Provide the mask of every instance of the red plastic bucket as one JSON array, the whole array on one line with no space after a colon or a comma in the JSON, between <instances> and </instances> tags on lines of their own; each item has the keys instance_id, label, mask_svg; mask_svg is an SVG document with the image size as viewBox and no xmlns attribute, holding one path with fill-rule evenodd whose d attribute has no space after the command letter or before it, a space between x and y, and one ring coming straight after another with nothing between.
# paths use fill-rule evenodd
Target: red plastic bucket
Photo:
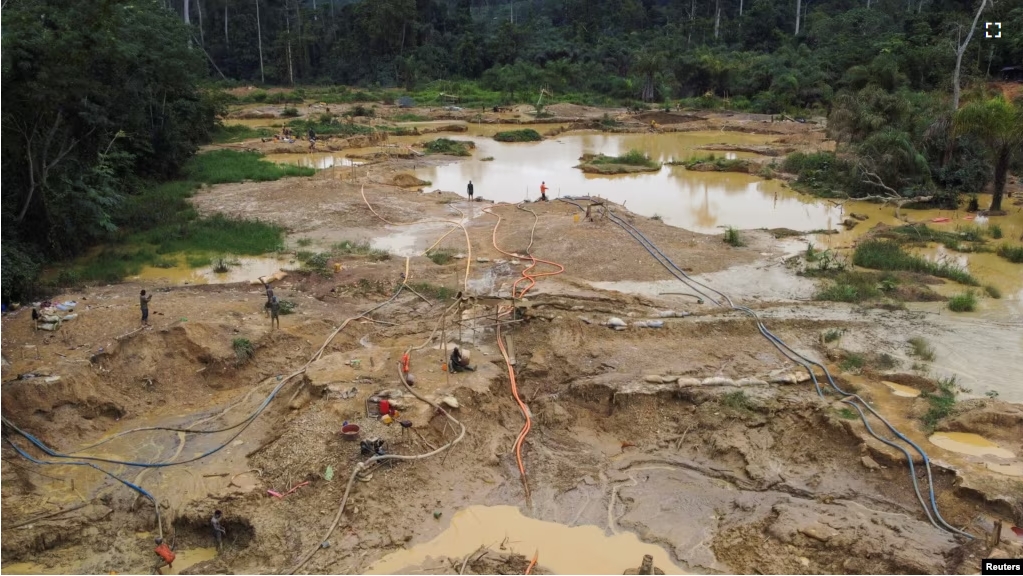
<instances>
[{"instance_id":1,"label":"red plastic bucket","mask_svg":"<svg viewBox=\"0 0 1023 576\"><path fill-rule=\"evenodd\" d=\"M390 402L386 399L381 399L379 403L380 415L389 414L390 410Z\"/></svg>"}]
</instances>

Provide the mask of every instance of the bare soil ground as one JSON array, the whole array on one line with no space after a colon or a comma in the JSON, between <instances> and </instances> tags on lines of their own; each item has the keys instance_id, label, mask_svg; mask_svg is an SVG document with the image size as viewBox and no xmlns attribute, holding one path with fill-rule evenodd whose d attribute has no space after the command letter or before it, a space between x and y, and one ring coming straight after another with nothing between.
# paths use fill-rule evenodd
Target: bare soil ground
<instances>
[{"instance_id":1,"label":"bare soil ground","mask_svg":"<svg viewBox=\"0 0 1023 576\"><path fill-rule=\"evenodd\" d=\"M432 539L456 512L470 505L512 504L537 519L632 533L664 548L683 570L749 573L975 573L979 557L1023 555L1010 530L989 551L983 537L995 519L1023 525L1023 482L988 470L981 462L927 445L922 418L928 399L893 399L881 379L934 391L933 382L898 370L841 375L840 384L858 391L901 430L932 453L936 497L946 522L980 536L974 542L935 528L921 511L902 454L875 440L833 395L822 396L795 370L744 316L670 296L639 296L595 289L591 281L663 281L665 273L640 246L605 219L576 222L577 207L558 202L508 206L466 202L450 192L415 192L384 184L421 162L452 162L451 158L397 160L270 183L225 185L204 189L194 199L199 210L277 221L321 251L342 240L389 242L411 236L411 285L464 290L479 297L507 296L529 259L507 256L494 248L561 263L565 273L537 280L515 322L504 327L520 395L534 423L522 449L531 496L527 500L512 446L524 421L492 328L493 302L480 301L444 316L453 300L404 292L389 301L407 268L405 258L332 257L325 274L294 271L276 285L277 295L297 304L271 331L259 284L159 287L151 305L151 329L136 331L138 283L93 287L56 298L78 300L80 316L54 333L34 331L29 310L3 317L3 415L59 451L73 452L137 426L166 426L209 431L241 422L281 382L281 392L249 427L216 434L145 432L84 451L111 458L145 461L194 459L226 441L224 449L186 464L160 469L107 465L159 497L164 532L184 553L213 546L208 521L214 509L224 510L228 535L220 554L187 567L187 574L288 572L308 551L320 547L300 571L311 573L359 573L388 553ZM158 530L152 504L89 469L31 464L3 445L3 562L62 572L149 572L154 561L152 537ZM739 300L764 312L771 329L795 348L831 363L838 352L819 341L826 328L844 327L868 344L916 322L910 314L840 309L806 302L758 300L751 285ZM356 480L339 526L328 535L350 476L361 459L359 443L340 437L343 422L360 424L363 438L381 437L392 454L419 455L453 440L454 432L432 408L406 394L392 394L413 431L366 416L367 399L385 390L403 391L396 366L410 346L416 392L434 401L453 396L466 436L445 455L375 467L366 481ZM720 274L781 257L771 234L751 232L743 249L616 209L692 274ZM980 399L962 404L938 429L978 433L1023 455L1023 413L1017 405ZM524 573L529 559L497 551L466 563L466 573ZM451 374L443 370L445 343L472 350L476 372ZM424 219L464 223L470 246L459 228L438 244L455 258L439 265L421 254L452 226L423 223ZM464 558L440 558L417 569L431 573L458 573ZM329 337L344 322L379 304L380 308ZM612 316L631 324L620 331L601 325ZM662 319L662 328L639 328L634 321ZM252 343L253 356L238 352L238 339ZM555 114L587 113L566 107ZM663 319L665 309L685 314Z\"/></svg>"}]
</instances>

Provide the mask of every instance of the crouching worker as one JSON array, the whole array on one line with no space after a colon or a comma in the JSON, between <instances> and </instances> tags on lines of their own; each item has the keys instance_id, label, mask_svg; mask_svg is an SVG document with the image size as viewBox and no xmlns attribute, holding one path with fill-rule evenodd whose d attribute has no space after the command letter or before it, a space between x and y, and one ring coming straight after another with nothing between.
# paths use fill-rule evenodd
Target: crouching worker
<instances>
[{"instance_id":1,"label":"crouching worker","mask_svg":"<svg viewBox=\"0 0 1023 576\"><path fill-rule=\"evenodd\" d=\"M463 352L456 346L452 351L450 358L450 364L452 372L474 371L475 369L469 365L470 357L469 351Z\"/></svg>"},{"instance_id":2,"label":"crouching worker","mask_svg":"<svg viewBox=\"0 0 1023 576\"><path fill-rule=\"evenodd\" d=\"M162 538L158 537L154 540L157 546L154 551L160 558L155 568L155 574L162 574L161 569L165 566L172 569L172 563L176 556L170 547L165 543L164 543Z\"/></svg>"}]
</instances>

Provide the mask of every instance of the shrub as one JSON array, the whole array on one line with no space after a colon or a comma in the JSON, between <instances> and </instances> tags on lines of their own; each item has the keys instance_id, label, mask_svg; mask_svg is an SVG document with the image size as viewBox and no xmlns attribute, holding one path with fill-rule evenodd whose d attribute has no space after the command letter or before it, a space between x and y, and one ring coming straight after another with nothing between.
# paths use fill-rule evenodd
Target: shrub
<instances>
[{"instance_id":1,"label":"shrub","mask_svg":"<svg viewBox=\"0 0 1023 576\"><path fill-rule=\"evenodd\" d=\"M971 290L952 296L949 300L948 305L949 309L955 312L971 312L975 310L977 302L977 298L975 292Z\"/></svg>"},{"instance_id":2,"label":"shrub","mask_svg":"<svg viewBox=\"0 0 1023 576\"><path fill-rule=\"evenodd\" d=\"M733 227L728 227L725 232L724 237L724 242L732 246L736 247L740 247L745 245L745 243L740 235L739 230Z\"/></svg>"},{"instance_id":3,"label":"shrub","mask_svg":"<svg viewBox=\"0 0 1023 576\"><path fill-rule=\"evenodd\" d=\"M232 343L232 346L239 361L243 361L252 358L255 352L253 345L247 338L235 338Z\"/></svg>"},{"instance_id":4,"label":"shrub","mask_svg":"<svg viewBox=\"0 0 1023 576\"><path fill-rule=\"evenodd\" d=\"M823 335L823 339L825 343L830 343L839 340L842 335L843 330L839 329L830 329L825 331Z\"/></svg>"},{"instance_id":5,"label":"shrub","mask_svg":"<svg viewBox=\"0 0 1023 576\"><path fill-rule=\"evenodd\" d=\"M298 109L293 107L286 107L281 112L281 116L288 118L298 117L299 113Z\"/></svg>"},{"instance_id":6,"label":"shrub","mask_svg":"<svg viewBox=\"0 0 1023 576\"><path fill-rule=\"evenodd\" d=\"M844 371L849 372L860 369L865 365L866 361L864 357L861 354L848 352L839 364L839 368Z\"/></svg>"},{"instance_id":7,"label":"shrub","mask_svg":"<svg viewBox=\"0 0 1023 576\"><path fill-rule=\"evenodd\" d=\"M721 399L721 403L728 407L739 410L753 410L754 404L744 391L740 390L724 394Z\"/></svg>"},{"instance_id":8,"label":"shrub","mask_svg":"<svg viewBox=\"0 0 1023 576\"><path fill-rule=\"evenodd\" d=\"M912 349L911 354L926 361L933 361L935 357L935 350L924 337L917 336L909 339L908 342Z\"/></svg>"},{"instance_id":9,"label":"shrub","mask_svg":"<svg viewBox=\"0 0 1023 576\"><path fill-rule=\"evenodd\" d=\"M933 430L936 425L943 419L952 414L956 402L956 398L959 388L956 382L956 378L954 377L941 379L937 383L937 393L933 394L925 392L921 395L928 400L930 406L929 410L925 413L922 419L927 427Z\"/></svg>"},{"instance_id":10,"label":"shrub","mask_svg":"<svg viewBox=\"0 0 1023 576\"><path fill-rule=\"evenodd\" d=\"M1002 296L1001 290L992 284L989 284L984 287L986 292L992 298L996 299L1000 299Z\"/></svg>"},{"instance_id":11,"label":"shrub","mask_svg":"<svg viewBox=\"0 0 1023 576\"><path fill-rule=\"evenodd\" d=\"M452 253L447 250L434 250L427 254L428 258L436 264L439 265L444 265L450 263L454 258Z\"/></svg>"},{"instance_id":12,"label":"shrub","mask_svg":"<svg viewBox=\"0 0 1023 576\"><path fill-rule=\"evenodd\" d=\"M999 239L1003 238L1003 231L1001 227L997 224L991 224L988 229L990 236L994 239Z\"/></svg>"}]
</instances>

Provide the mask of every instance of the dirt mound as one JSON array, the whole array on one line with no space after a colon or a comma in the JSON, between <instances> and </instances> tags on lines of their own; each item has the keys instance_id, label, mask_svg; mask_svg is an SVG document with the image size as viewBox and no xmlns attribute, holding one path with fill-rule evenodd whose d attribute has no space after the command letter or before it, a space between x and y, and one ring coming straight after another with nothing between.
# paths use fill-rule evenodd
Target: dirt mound
<instances>
[{"instance_id":1,"label":"dirt mound","mask_svg":"<svg viewBox=\"0 0 1023 576\"><path fill-rule=\"evenodd\" d=\"M647 124L651 122L655 122L662 125L670 125L703 120L700 116L689 114L682 114L659 111L652 111L639 114L632 118Z\"/></svg>"},{"instance_id":2,"label":"dirt mound","mask_svg":"<svg viewBox=\"0 0 1023 576\"><path fill-rule=\"evenodd\" d=\"M409 173L400 173L391 178L391 184L395 186L404 187L421 187L429 184L429 181L422 180Z\"/></svg>"},{"instance_id":3,"label":"dirt mound","mask_svg":"<svg viewBox=\"0 0 1023 576\"><path fill-rule=\"evenodd\" d=\"M1008 444L1014 448L1017 453L1023 454L1023 406L995 400L975 400L964 403L959 408L962 412L941 424L940 430L975 433L994 440L999 440Z\"/></svg>"}]
</instances>

